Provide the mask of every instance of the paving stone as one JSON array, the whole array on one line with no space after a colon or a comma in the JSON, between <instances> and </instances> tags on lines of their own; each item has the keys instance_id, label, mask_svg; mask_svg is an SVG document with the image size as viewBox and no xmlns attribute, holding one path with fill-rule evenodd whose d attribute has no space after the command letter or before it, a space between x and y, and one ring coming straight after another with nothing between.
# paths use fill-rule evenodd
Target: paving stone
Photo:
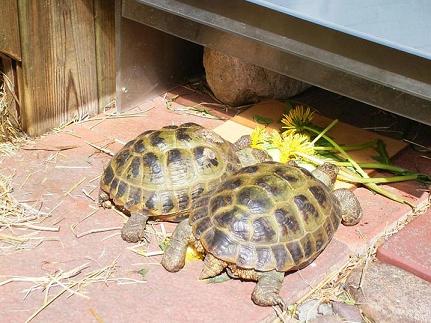
<instances>
[{"instance_id":1,"label":"paving stone","mask_svg":"<svg viewBox=\"0 0 431 323\"><path fill-rule=\"evenodd\" d=\"M360 268L355 270L348 280L347 284L351 293L359 304L361 309L365 315L377 322L431 322L431 284L397 267L376 261L378 262L370 263L363 274ZM362 289L357 289L358 285L362 276Z\"/></svg>"},{"instance_id":2,"label":"paving stone","mask_svg":"<svg viewBox=\"0 0 431 323\"><path fill-rule=\"evenodd\" d=\"M319 313L318 314L318 309L320 304L320 300L316 299L310 299L299 306L297 310L298 312L298 319L301 321L306 321L311 320L317 317Z\"/></svg>"},{"instance_id":3,"label":"paving stone","mask_svg":"<svg viewBox=\"0 0 431 323\"><path fill-rule=\"evenodd\" d=\"M233 280L219 284L206 284L197 280L203 263L195 262L188 264L184 270L176 274L167 273L159 264L160 257L145 258L128 250L132 245L126 243L118 236L119 230L90 234L78 239L72 232L71 226L79 223L75 230L79 234L97 228L121 227L123 220L114 210L98 209L97 213L85 219L98 205L82 193L84 188L96 200L98 183L97 177L110 157L88 145L87 141L102 146L112 142L114 138L127 141L146 129L156 128L172 122L177 123L195 121L212 129L223 121L167 112L165 107L160 104L146 112L146 118L135 118L95 121L67 127L62 134L50 134L34 141L34 145L56 146L75 145L79 147L59 152L42 150L21 150L14 156L0 161L3 175L15 174L13 180L14 196L22 201L27 200L36 208L52 215L41 225L60 226L60 232L40 232L40 236L59 240L49 241L30 251L22 250L13 254L1 255L0 275L41 276L63 270L69 270L88 261L92 266L88 271L108 264L118 257L118 270L115 277L142 279L137 271L145 267L149 269L145 284L118 285L114 282L87 286L86 293L91 299L85 299L79 296L65 297L67 293L54 302L38 315L34 322L66 322L72 320L83 322L99 321L98 316L107 322L169 322L173 321L192 322L208 321L215 322L252 322L275 318L273 309L258 307L249 298L256 283ZM386 223L392 223L405 214L409 209L361 189L354 191L365 206L366 214L359 227L342 228L325 250L312 264L300 271L286 275L281 294L288 303L295 302L329 274L337 270L348 261L350 255L368 245L370 239L385 230ZM0 321L8 322L25 321L42 303L44 295L40 290L33 292L24 301L22 290L31 287L30 283L11 283L0 287ZM118 142L107 146L114 152L122 147ZM168 232L172 232L174 225L165 223ZM158 250L154 241L148 248ZM84 181L75 187L84 176ZM56 288L52 292L61 290Z\"/></svg>"},{"instance_id":4,"label":"paving stone","mask_svg":"<svg viewBox=\"0 0 431 323\"><path fill-rule=\"evenodd\" d=\"M332 308L335 314L339 316L343 321L345 321L353 323L358 323L362 322L362 316L358 306L354 305L347 304L342 302L332 302Z\"/></svg>"},{"instance_id":5,"label":"paving stone","mask_svg":"<svg viewBox=\"0 0 431 323\"><path fill-rule=\"evenodd\" d=\"M388 239L382 246L378 248L377 257L382 261L389 264L397 266L416 275L421 278L431 282L431 209L427 212L419 216L396 234Z\"/></svg>"},{"instance_id":6,"label":"paving stone","mask_svg":"<svg viewBox=\"0 0 431 323\"><path fill-rule=\"evenodd\" d=\"M411 208L407 206L390 200L380 195L374 193L364 188L357 188L354 192L358 198L363 209L363 217L358 225L352 226L346 226L340 225L335 235L335 239L347 244L353 253L362 254L371 246L374 241L397 222L402 217L411 212Z\"/></svg>"},{"instance_id":7,"label":"paving stone","mask_svg":"<svg viewBox=\"0 0 431 323\"><path fill-rule=\"evenodd\" d=\"M347 322L337 315L324 315L322 316L317 316L316 318L309 320L305 321L308 323L340 323Z\"/></svg>"}]
</instances>

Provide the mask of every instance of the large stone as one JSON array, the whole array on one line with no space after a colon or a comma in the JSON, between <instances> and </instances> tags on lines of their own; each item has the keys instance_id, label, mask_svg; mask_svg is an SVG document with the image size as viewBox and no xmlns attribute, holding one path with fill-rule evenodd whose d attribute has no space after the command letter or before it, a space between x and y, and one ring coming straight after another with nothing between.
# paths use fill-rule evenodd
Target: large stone
<instances>
[{"instance_id":1,"label":"large stone","mask_svg":"<svg viewBox=\"0 0 431 323\"><path fill-rule=\"evenodd\" d=\"M205 68L207 82L214 94L220 101L233 106L237 106L249 103L254 103L259 101L263 98L269 98L284 99L296 95L311 86L302 82L274 72L258 66L246 63L237 58L225 54L216 50L205 48L204 51L203 63Z\"/></svg>"},{"instance_id":2,"label":"large stone","mask_svg":"<svg viewBox=\"0 0 431 323\"><path fill-rule=\"evenodd\" d=\"M361 313L359 309L356 305L351 305L340 302L332 302L332 306L333 312L344 320L344 321L354 323L361 323L362 321L362 317Z\"/></svg>"},{"instance_id":3,"label":"large stone","mask_svg":"<svg viewBox=\"0 0 431 323\"><path fill-rule=\"evenodd\" d=\"M364 314L377 322L431 322L431 284L399 268L379 262L369 264L369 265L364 273L359 269L353 272L348 281L349 290L359 304ZM358 290L359 283L362 275L362 288Z\"/></svg>"}]
</instances>

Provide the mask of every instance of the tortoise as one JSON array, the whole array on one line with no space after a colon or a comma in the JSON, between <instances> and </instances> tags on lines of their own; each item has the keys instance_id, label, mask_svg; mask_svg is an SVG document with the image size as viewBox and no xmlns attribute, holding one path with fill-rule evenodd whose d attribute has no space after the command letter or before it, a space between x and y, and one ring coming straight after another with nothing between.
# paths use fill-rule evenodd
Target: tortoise
<instances>
[{"instance_id":1,"label":"tortoise","mask_svg":"<svg viewBox=\"0 0 431 323\"><path fill-rule=\"evenodd\" d=\"M130 216L128 220L122 229L122 238L129 242L136 242L144 238L146 221L150 218L157 220L178 222L187 217L192 202L201 195L214 189L221 181L224 176L231 174L243 165L249 165L260 161L270 159L268 155L259 150L248 148L250 141L249 136L243 136L234 145L225 140L214 132L194 123L185 123L178 126L174 125L166 126L158 130L147 130L126 144L111 160L104 170L100 183L99 205L108 208L114 206Z\"/></svg>"},{"instance_id":2,"label":"tortoise","mask_svg":"<svg viewBox=\"0 0 431 323\"><path fill-rule=\"evenodd\" d=\"M277 162L265 162L245 167L226 178L211 195L202 196L196 202L188 219L179 223L173 234L171 245L166 249L161 263L169 272L175 272L183 268L187 246L190 244L205 255L200 280L216 276L224 272L232 278L257 281L251 298L257 305L266 306L276 305L285 306L279 292L286 272L303 268L312 262L327 246L341 222L346 225L353 225L358 223L362 215L362 210L358 200L352 192L346 189L332 189L339 169L335 166L327 163L320 166L311 173L295 163L282 164Z\"/></svg>"}]
</instances>

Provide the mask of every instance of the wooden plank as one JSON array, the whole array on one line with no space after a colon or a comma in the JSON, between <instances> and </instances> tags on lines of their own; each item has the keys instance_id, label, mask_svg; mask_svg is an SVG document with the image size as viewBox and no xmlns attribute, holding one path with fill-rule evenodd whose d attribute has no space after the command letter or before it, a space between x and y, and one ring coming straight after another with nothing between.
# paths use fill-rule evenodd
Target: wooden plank
<instances>
[{"instance_id":1,"label":"wooden plank","mask_svg":"<svg viewBox=\"0 0 431 323\"><path fill-rule=\"evenodd\" d=\"M95 16L95 32L96 50L97 72L98 95L99 107L99 112L102 112L105 107L112 105L115 99L115 79L116 75L115 60L115 0L94 0Z\"/></svg>"},{"instance_id":2,"label":"wooden plank","mask_svg":"<svg viewBox=\"0 0 431 323\"><path fill-rule=\"evenodd\" d=\"M20 88L22 94L22 120L24 128L30 135L39 135L74 118L80 118L88 114L98 113L94 18L94 11L93 0L60 0L34 1L18 0L19 18L22 55L22 76Z\"/></svg>"},{"instance_id":3,"label":"wooden plank","mask_svg":"<svg viewBox=\"0 0 431 323\"><path fill-rule=\"evenodd\" d=\"M18 17L17 0L1 0L0 9L0 51L8 55L17 60L21 60L21 54L20 39Z\"/></svg>"},{"instance_id":4,"label":"wooden plank","mask_svg":"<svg viewBox=\"0 0 431 323\"><path fill-rule=\"evenodd\" d=\"M6 82L5 86L6 92L8 99L7 107L11 120L16 128L20 128L19 117L19 100L17 94L18 94L17 79L17 75L15 65L13 60L8 56L0 54L0 71L5 75L7 79L2 81Z\"/></svg>"}]
</instances>

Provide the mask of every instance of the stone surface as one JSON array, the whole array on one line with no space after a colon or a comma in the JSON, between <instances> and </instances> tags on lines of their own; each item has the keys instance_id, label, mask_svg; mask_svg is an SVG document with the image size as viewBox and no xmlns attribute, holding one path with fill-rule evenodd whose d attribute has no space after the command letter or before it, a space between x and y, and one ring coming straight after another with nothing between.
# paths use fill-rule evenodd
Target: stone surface
<instances>
[{"instance_id":1,"label":"stone surface","mask_svg":"<svg viewBox=\"0 0 431 323\"><path fill-rule=\"evenodd\" d=\"M337 315L322 315L324 316L319 316L311 320L305 321L308 323L343 323L347 322ZM349 323L351 323L350 321Z\"/></svg>"},{"instance_id":2,"label":"stone surface","mask_svg":"<svg viewBox=\"0 0 431 323\"><path fill-rule=\"evenodd\" d=\"M416 275L421 278L431 282L431 209L426 213L421 215L410 223L395 235L389 238L377 251L377 257L383 262L397 266Z\"/></svg>"},{"instance_id":3,"label":"stone surface","mask_svg":"<svg viewBox=\"0 0 431 323\"><path fill-rule=\"evenodd\" d=\"M431 322L431 284L399 268L383 263L377 261L368 265L364 273L362 274L361 268L355 270L349 278L347 283L350 291L359 304L364 314L377 322ZM357 289L361 278L362 276L362 289Z\"/></svg>"},{"instance_id":4,"label":"stone surface","mask_svg":"<svg viewBox=\"0 0 431 323\"><path fill-rule=\"evenodd\" d=\"M205 48L203 61L205 69L207 82L216 97L221 101L229 105L236 106L256 102L263 98L287 98L298 94L308 88L308 84L271 71L255 65L245 63L239 59L209 48Z\"/></svg>"},{"instance_id":5,"label":"stone surface","mask_svg":"<svg viewBox=\"0 0 431 323\"><path fill-rule=\"evenodd\" d=\"M340 302L332 302L332 306L333 312L337 315L344 321L350 322L353 323L358 323L362 322L362 316L358 306L348 304Z\"/></svg>"},{"instance_id":6,"label":"stone surface","mask_svg":"<svg viewBox=\"0 0 431 323\"><path fill-rule=\"evenodd\" d=\"M301 321L306 321L311 320L315 318L319 315L318 310L320 304L320 300L316 299L310 299L299 306L297 310L298 312L298 319Z\"/></svg>"},{"instance_id":7,"label":"stone surface","mask_svg":"<svg viewBox=\"0 0 431 323\"><path fill-rule=\"evenodd\" d=\"M298 308L298 319L301 321L308 321L332 316L334 314L331 303L321 303L321 301L317 299L311 299L301 304ZM315 322L320 322L319 320Z\"/></svg>"}]
</instances>

